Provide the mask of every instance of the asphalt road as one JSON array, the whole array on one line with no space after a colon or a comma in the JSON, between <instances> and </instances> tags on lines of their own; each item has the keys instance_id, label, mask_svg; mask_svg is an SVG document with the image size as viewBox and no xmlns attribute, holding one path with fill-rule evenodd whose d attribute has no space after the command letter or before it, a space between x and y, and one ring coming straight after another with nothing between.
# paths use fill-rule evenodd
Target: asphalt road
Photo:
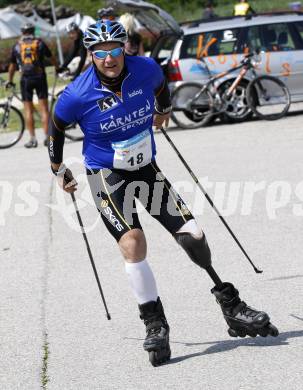
<instances>
[{"instance_id":1,"label":"asphalt road","mask_svg":"<svg viewBox=\"0 0 303 390\"><path fill-rule=\"evenodd\" d=\"M210 292L213 283L206 274L191 262L164 229L143 212L140 216L148 241L148 259L156 276L159 290L171 328L171 363L154 369L141 345L145 332L126 278L122 259L114 242L99 220L92 203L81 163L81 144L66 142L65 157L80 181L77 197L83 220L89 231L88 235L112 318L107 321L81 234L76 229L77 223L70 197L57 188L50 171L46 149L40 144L36 150L26 150L23 146L25 139L13 148L1 151L0 178L0 390L35 390L43 387L52 390L146 389L269 390L302 390L303 366L303 261L302 228L303 212L302 153L303 145L302 116L290 116L277 122L256 121L237 125L220 125L192 131L181 131L171 127L169 134L199 178L205 183L208 176L209 193L226 215L226 219L257 266L265 271L257 276L218 218L206 203L163 135L156 134L159 165L194 211L207 236L212 250L214 267L224 280L232 281L240 291L241 296L248 304L268 312L280 331L280 337L234 339L229 337L219 308Z\"/></svg>"}]
</instances>

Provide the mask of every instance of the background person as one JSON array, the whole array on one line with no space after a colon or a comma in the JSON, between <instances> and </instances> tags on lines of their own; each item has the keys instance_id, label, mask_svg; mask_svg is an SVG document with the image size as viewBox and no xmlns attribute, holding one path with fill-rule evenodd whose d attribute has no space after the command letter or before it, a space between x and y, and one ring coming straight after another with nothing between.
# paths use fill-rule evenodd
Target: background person
<instances>
[{"instance_id":1,"label":"background person","mask_svg":"<svg viewBox=\"0 0 303 390\"><path fill-rule=\"evenodd\" d=\"M67 25L66 30L70 39L73 41L73 46L67 57L62 65L58 68L58 72L60 73L68 70L68 66L76 57L80 57L78 64L75 71L71 72L73 76L72 80L79 76L83 69L84 70L87 57L87 51L83 43L83 32L75 22L71 22L71 23Z\"/></svg>"},{"instance_id":2,"label":"background person","mask_svg":"<svg viewBox=\"0 0 303 390\"><path fill-rule=\"evenodd\" d=\"M212 1L208 1L205 6L205 8L203 12L202 18L205 19L209 19L216 18L217 16L214 11L214 7Z\"/></svg>"},{"instance_id":3,"label":"background person","mask_svg":"<svg viewBox=\"0 0 303 390\"><path fill-rule=\"evenodd\" d=\"M139 55L140 56L144 56L144 48L141 36L140 35L136 30L136 25L134 16L129 13L126 13L121 15L119 20L120 22L124 27L126 31L128 36L128 40L125 45L125 53L129 55L135 56Z\"/></svg>"},{"instance_id":4,"label":"background person","mask_svg":"<svg viewBox=\"0 0 303 390\"><path fill-rule=\"evenodd\" d=\"M255 15L256 13L252 8L250 4L245 0L239 0L239 2L234 5L234 9L233 14L235 16L245 16L249 14L251 14Z\"/></svg>"},{"instance_id":5,"label":"background person","mask_svg":"<svg viewBox=\"0 0 303 390\"><path fill-rule=\"evenodd\" d=\"M98 18L104 20L106 20L115 21L118 15L117 14L112 7L107 7L109 8L102 8L97 11Z\"/></svg>"},{"instance_id":6,"label":"background person","mask_svg":"<svg viewBox=\"0 0 303 390\"><path fill-rule=\"evenodd\" d=\"M13 80L16 69L19 68L21 73L20 86L22 99L24 106L24 110L26 127L29 131L30 135L30 139L25 145L26 148L36 148L38 144L35 133L33 96L33 92L36 91L38 98L41 115L42 124L45 135L44 145L47 146L47 136L49 115L48 106L48 88L47 79L45 71L44 58L47 57L51 58L54 66L58 65L56 60L47 46L40 38L35 37L35 29L34 25L30 23L26 23L21 30L22 35L18 42L13 46L8 72L8 78L7 87L13 86Z\"/></svg>"}]
</instances>

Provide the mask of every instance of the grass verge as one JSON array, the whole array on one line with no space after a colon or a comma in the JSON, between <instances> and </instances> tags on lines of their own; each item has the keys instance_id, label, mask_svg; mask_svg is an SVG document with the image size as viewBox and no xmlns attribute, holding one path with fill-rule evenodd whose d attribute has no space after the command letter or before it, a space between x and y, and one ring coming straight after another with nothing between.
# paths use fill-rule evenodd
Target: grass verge
<instances>
[{"instance_id":1,"label":"grass verge","mask_svg":"<svg viewBox=\"0 0 303 390\"><path fill-rule=\"evenodd\" d=\"M45 390L47 389L47 384L49 383L48 370L48 366L49 350L48 337L47 333L44 333L43 355L41 374L41 381L42 389Z\"/></svg>"}]
</instances>

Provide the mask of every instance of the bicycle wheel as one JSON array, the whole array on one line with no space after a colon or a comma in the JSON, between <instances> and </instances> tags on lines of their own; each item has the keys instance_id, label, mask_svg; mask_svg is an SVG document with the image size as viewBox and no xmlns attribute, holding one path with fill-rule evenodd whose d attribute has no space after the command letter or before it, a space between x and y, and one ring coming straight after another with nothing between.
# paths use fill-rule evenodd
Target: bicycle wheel
<instances>
[{"instance_id":1,"label":"bicycle wheel","mask_svg":"<svg viewBox=\"0 0 303 390\"><path fill-rule=\"evenodd\" d=\"M273 76L263 75L252 80L247 87L247 100L251 109L259 118L267 120L274 120L282 118L288 112L290 105L290 95L287 86L279 79Z\"/></svg>"},{"instance_id":2,"label":"bicycle wheel","mask_svg":"<svg viewBox=\"0 0 303 390\"><path fill-rule=\"evenodd\" d=\"M186 129L192 129L204 126L209 122L212 117L214 108L213 107L213 99L211 94L207 88L200 94L203 85L195 82L189 82L177 87L172 94L172 112L171 116L174 122L180 127Z\"/></svg>"},{"instance_id":3,"label":"bicycle wheel","mask_svg":"<svg viewBox=\"0 0 303 390\"><path fill-rule=\"evenodd\" d=\"M25 124L23 116L21 112L16 108L12 106L9 107L7 104L0 104L0 149L8 148L16 144L21 138L24 132Z\"/></svg>"},{"instance_id":4,"label":"bicycle wheel","mask_svg":"<svg viewBox=\"0 0 303 390\"><path fill-rule=\"evenodd\" d=\"M74 141L81 141L85 138L84 137L83 133L80 127L77 123L72 123L65 128L65 134L66 138L71 140ZM57 93L52 105L51 109L52 113L53 114L57 100L64 90L63 90L58 93Z\"/></svg>"},{"instance_id":5,"label":"bicycle wheel","mask_svg":"<svg viewBox=\"0 0 303 390\"><path fill-rule=\"evenodd\" d=\"M234 80L233 79L226 82L220 86L220 93L222 94L223 106L225 110L220 116L223 122L232 123L237 123L242 122L248 119L253 115L252 111L248 105L246 93L248 83L244 80L240 81L240 82L232 93L231 95L227 95L227 91L232 84Z\"/></svg>"}]
</instances>

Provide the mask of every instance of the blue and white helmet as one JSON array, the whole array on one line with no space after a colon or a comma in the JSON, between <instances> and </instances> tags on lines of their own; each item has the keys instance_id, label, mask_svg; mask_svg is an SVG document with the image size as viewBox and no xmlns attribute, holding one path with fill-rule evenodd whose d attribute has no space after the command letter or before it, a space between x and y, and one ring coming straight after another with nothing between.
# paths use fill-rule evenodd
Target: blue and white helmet
<instances>
[{"instance_id":1,"label":"blue and white helmet","mask_svg":"<svg viewBox=\"0 0 303 390\"><path fill-rule=\"evenodd\" d=\"M99 20L94 24L90 25L86 30L84 34L83 42L85 47L89 50L95 45L99 43L106 42L118 42L124 44L127 42L128 38L126 31L122 24L116 21L104 20Z\"/></svg>"}]
</instances>

